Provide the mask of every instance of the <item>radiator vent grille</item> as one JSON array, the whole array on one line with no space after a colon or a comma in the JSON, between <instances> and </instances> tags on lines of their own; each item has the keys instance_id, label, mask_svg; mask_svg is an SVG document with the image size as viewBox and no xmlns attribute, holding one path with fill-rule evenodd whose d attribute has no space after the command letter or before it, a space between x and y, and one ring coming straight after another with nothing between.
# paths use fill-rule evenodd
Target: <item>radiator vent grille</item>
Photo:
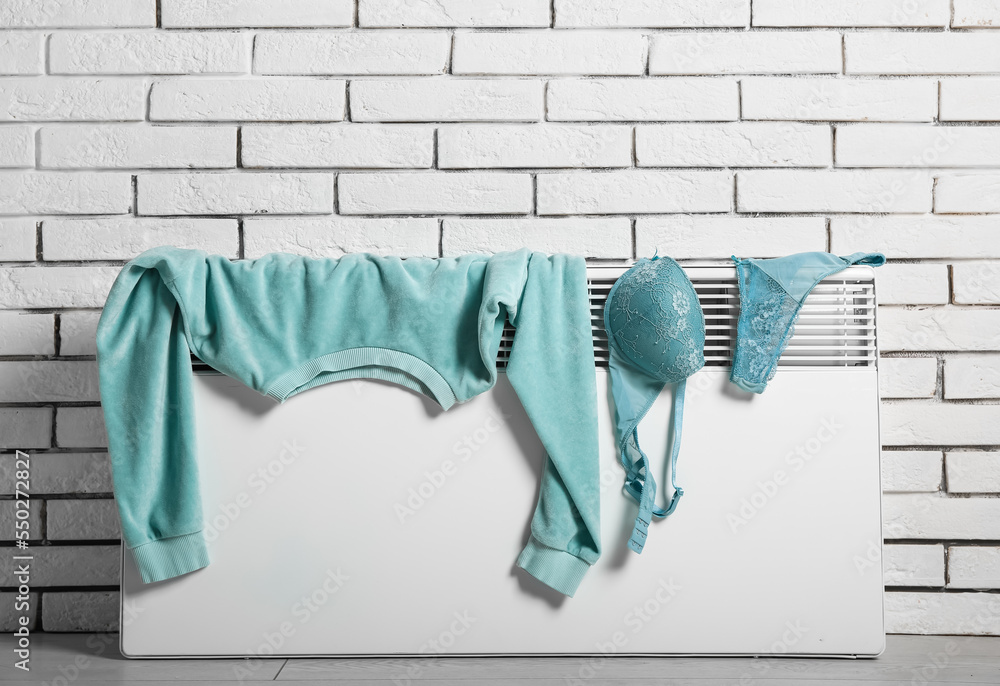
<instances>
[{"instance_id":1,"label":"radiator vent grille","mask_svg":"<svg viewBox=\"0 0 1000 686\"><path fill-rule=\"evenodd\" d=\"M796 322L794 335L779 361L779 367L868 367L876 364L875 311L874 283L868 270L849 269L821 282L807 297ZM735 269L724 267L705 267L686 270L696 289L706 320L705 366L726 367L731 365L739 313L739 291ZM611 287L626 268L594 267L589 270L588 280L596 363L598 367L607 367L609 355L607 337L603 324L604 305ZM515 330L508 325L504 330L497 366L505 366Z\"/></svg>"},{"instance_id":2,"label":"radiator vent grille","mask_svg":"<svg viewBox=\"0 0 1000 686\"><path fill-rule=\"evenodd\" d=\"M874 282L869 270L853 268L821 281L806 299L796 323L794 335L779 361L779 367L867 367L876 365L875 310ZM724 267L686 268L696 290L706 319L706 367L727 367L731 365L739 310L739 293L735 269ZM607 338L603 324L603 312L608 293L618 277L626 271L627 267L592 267L587 270L596 364L600 369L608 366L609 355ZM505 369L515 332L508 322L503 332L497 359L497 368ZM193 357L195 371L208 372L212 369Z\"/></svg>"}]
</instances>

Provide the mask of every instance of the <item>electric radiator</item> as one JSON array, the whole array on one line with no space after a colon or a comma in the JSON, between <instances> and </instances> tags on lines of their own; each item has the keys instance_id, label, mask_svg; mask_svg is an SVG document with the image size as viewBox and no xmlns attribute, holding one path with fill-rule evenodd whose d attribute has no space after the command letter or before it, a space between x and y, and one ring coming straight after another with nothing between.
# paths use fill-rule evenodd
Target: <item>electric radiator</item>
<instances>
[{"instance_id":1,"label":"electric radiator","mask_svg":"<svg viewBox=\"0 0 1000 686\"><path fill-rule=\"evenodd\" d=\"M607 291L625 267L589 267L598 384L603 554L571 600L553 592L514 566L534 512L544 452L504 374L493 390L446 412L415 392L377 381L350 381L320 386L280 404L199 364L195 366L198 448L211 566L173 580L143 586L129 554L123 554L121 652L129 657L561 654L878 655L884 646L875 284L871 267L853 267L823 281L807 298L776 375L763 395L746 394L727 382L740 301L733 267L687 267L707 318L706 366L688 381L677 481L686 491L674 515L652 522L645 551L638 556L625 547L638 506L622 492L623 475L615 451L602 314ZM671 399L668 386L640 426L662 497ZM507 331L497 361L502 369L513 332Z\"/></svg>"}]
</instances>

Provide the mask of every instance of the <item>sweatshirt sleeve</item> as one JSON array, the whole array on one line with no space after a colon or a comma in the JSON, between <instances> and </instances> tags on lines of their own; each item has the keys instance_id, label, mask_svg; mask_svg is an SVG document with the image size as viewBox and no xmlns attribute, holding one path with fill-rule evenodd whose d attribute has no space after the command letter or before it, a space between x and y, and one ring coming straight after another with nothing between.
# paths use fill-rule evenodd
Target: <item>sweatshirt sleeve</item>
<instances>
[{"instance_id":1,"label":"sweatshirt sleeve","mask_svg":"<svg viewBox=\"0 0 1000 686\"><path fill-rule=\"evenodd\" d=\"M196 455L190 351L181 308L159 270L133 263L124 266L109 295L97 328L97 354L101 395L108 438L114 487L124 542L131 551L143 581L148 583L174 577L209 565L208 551L202 533L203 523Z\"/></svg>"},{"instance_id":2,"label":"sweatshirt sleeve","mask_svg":"<svg viewBox=\"0 0 1000 686\"><path fill-rule=\"evenodd\" d=\"M559 592L572 597L585 574L600 556L600 499L596 376L585 262L582 258L559 255L550 257L537 252L531 256L523 293L512 322L515 333L506 373L546 451L539 498L531 524L531 537L517 560L517 565Z\"/></svg>"}]
</instances>

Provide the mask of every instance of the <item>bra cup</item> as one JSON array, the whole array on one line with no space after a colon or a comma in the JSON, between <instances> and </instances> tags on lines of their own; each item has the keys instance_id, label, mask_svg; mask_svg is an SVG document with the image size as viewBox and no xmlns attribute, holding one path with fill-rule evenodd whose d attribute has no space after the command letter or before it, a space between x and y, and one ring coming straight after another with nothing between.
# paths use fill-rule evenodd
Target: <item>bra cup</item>
<instances>
[{"instance_id":1,"label":"bra cup","mask_svg":"<svg viewBox=\"0 0 1000 686\"><path fill-rule=\"evenodd\" d=\"M618 280L610 293L605 313L605 322L610 344L622 358L652 378L668 383L678 383L693 374L704 366L705 325L703 312L694 288L681 267L671 257L638 260L637 264Z\"/></svg>"}]
</instances>

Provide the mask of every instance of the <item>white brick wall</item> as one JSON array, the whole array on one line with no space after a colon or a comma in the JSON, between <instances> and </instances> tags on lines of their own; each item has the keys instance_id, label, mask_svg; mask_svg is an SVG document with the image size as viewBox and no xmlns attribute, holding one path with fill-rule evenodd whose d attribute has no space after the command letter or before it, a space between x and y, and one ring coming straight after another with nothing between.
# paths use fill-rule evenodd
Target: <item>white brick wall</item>
<instances>
[{"instance_id":1,"label":"white brick wall","mask_svg":"<svg viewBox=\"0 0 1000 686\"><path fill-rule=\"evenodd\" d=\"M43 48L44 34L23 32L9 32L0 37L0 74L8 75L41 74L44 61Z\"/></svg>"},{"instance_id":2,"label":"white brick wall","mask_svg":"<svg viewBox=\"0 0 1000 686\"><path fill-rule=\"evenodd\" d=\"M263 33L256 37L254 48L254 72L261 74L384 74L411 75L444 73L449 61L452 36L446 32L416 32L403 30L362 33L350 31L322 33Z\"/></svg>"},{"instance_id":3,"label":"white brick wall","mask_svg":"<svg viewBox=\"0 0 1000 686\"><path fill-rule=\"evenodd\" d=\"M743 74L766 73L787 74L792 73L811 74L840 73L842 69L842 40L839 33L827 31L808 32L774 32L666 33L656 34L650 41L649 74Z\"/></svg>"},{"instance_id":4,"label":"white brick wall","mask_svg":"<svg viewBox=\"0 0 1000 686\"><path fill-rule=\"evenodd\" d=\"M238 33L184 33L180 32L160 33L133 31L90 33L86 32L58 33L52 36L49 43L49 71L54 74L171 74L204 73L245 73L249 67L250 47L246 37Z\"/></svg>"},{"instance_id":5,"label":"white brick wall","mask_svg":"<svg viewBox=\"0 0 1000 686\"><path fill-rule=\"evenodd\" d=\"M454 169L500 168L602 167L627 167L632 165L632 128L625 126L590 125L515 125L444 126L438 130L438 167Z\"/></svg>"},{"instance_id":6,"label":"white brick wall","mask_svg":"<svg viewBox=\"0 0 1000 686\"><path fill-rule=\"evenodd\" d=\"M952 588L981 589L990 589L1000 585L1000 547L986 547L950 546L949 551L950 572L948 586Z\"/></svg>"},{"instance_id":7,"label":"white brick wall","mask_svg":"<svg viewBox=\"0 0 1000 686\"><path fill-rule=\"evenodd\" d=\"M731 253L769 258L800 251L883 251L891 262L878 272L886 539L887 620L890 632L1000 633L998 548L1000 472L1000 77L1000 4L995 0L677 0L295 0L0 0L0 473L7 474L14 449L33 450L40 534L59 543L41 563L43 611L32 619L43 631L115 629L117 595L99 588L117 583L117 534L94 362L96 325L107 293L123 262L157 244L195 247L236 259L280 250L319 256L358 251L433 256L533 247L611 260L661 253L680 259L725 260Z\"/></svg>"},{"instance_id":8,"label":"white brick wall","mask_svg":"<svg viewBox=\"0 0 1000 686\"><path fill-rule=\"evenodd\" d=\"M88 125L44 125L37 134L40 142L39 167L50 169L89 168L227 168L236 166L236 144L237 130L233 127L180 127L132 125L134 124Z\"/></svg>"},{"instance_id":9,"label":"white brick wall","mask_svg":"<svg viewBox=\"0 0 1000 686\"><path fill-rule=\"evenodd\" d=\"M1000 28L1000 0L953 0L954 16L952 26L957 27L980 28Z\"/></svg>"},{"instance_id":10,"label":"white brick wall","mask_svg":"<svg viewBox=\"0 0 1000 686\"><path fill-rule=\"evenodd\" d=\"M546 118L553 121L685 121L731 121L739 118L739 94L737 81L726 79L694 78L651 78L647 79L596 78L592 79L553 79L548 82Z\"/></svg>"},{"instance_id":11,"label":"white brick wall","mask_svg":"<svg viewBox=\"0 0 1000 686\"><path fill-rule=\"evenodd\" d=\"M889 586L939 587L944 585L945 561L943 545L885 545L884 550L883 569L885 584Z\"/></svg>"},{"instance_id":12,"label":"white brick wall","mask_svg":"<svg viewBox=\"0 0 1000 686\"><path fill-rule=\"evenodd\" d=\"M338 80L290 78L286 79L201 79L195 80L173 79L156 82L151 89L149 114L150 120L163 121L340 121L345 117L346 82Z\"/></svg>"},{"instance_id":13,"label":"white brick wall","mask_svg":"<svg viewBox=\"0 0 1000 686\"><path fill-rule=\"evenodd\" d=\"M793 0L755 0L753 7L753 25L764 27L811 27L820 26L843 27L942 27L948 25L950 17L949 0L880 0L876 2L869 0L827 0L823 2L804 3Z\"/></svg>"},{"instance_id":14,"label":"white brick wall","mask_svg":"<svg viewBox=\"0 0 1000 686\"><path fill-rule=\"evenodd\" d=\"M950 491L960 493L1000 493L1000 452L960 451L946 453L946 472Z\"/></svg>"},{"instance_id":15,"label":"white brick wall","mask_svg":"<svg viewBox=\"0 0 1000 686\"><path fill-rule=\"evenodd\" d=\"M1000 80L980 78L961 78L959 79L942 79L940 89L940 120L945 121L1000 121Z\"/></svg>"},{"instance_id":16,"label":"white brick wall","mask_svg":"<svg viewBox=\"0 0 1000 686\"><path fill-rule=\"evenodd\" d=\"M907 121L930 122L936 117L938 109L938 83L928 79L875 80L832 78L771 78L749 77L741 80L742 94L742 115L744 119L827 121Z\"/></svg>"},{"instance_id":17,"label":"white brick wall","mask_svg":"<svg viewBox=\"0 0 1000 686\"><path fill-rule=\"evenodd\" d=\"M555 25L565 27L644 27L663 28L686 27L742 27L748 23L750 14L750 0L700 0L696 2L675 2L665 3L658 0L633 0L627 4L605 0L555 0L553 5L555 13Z\"/></svg>"},{"instance_id":18,"label":"white brick wall","mask_svg":"<svg viewBox=\"0 0 1000 686\"><path fill-rule=\"evenodd\" d=\"M893 450L882 452L882 484L884 492L938 492L942 487L942 452L935 451Z\"/></svg>"},{"instance_id":19,"label":"white brick wall","mask_svg":"<svg viewBox=\"0 0 1000 686\"><path fill-rule=\"evenodd\" d=\"M463 0L358 0L360 27L548 27L551 21L549 0L478 0L474 3Z\"/></svg>"}]
</instances>

